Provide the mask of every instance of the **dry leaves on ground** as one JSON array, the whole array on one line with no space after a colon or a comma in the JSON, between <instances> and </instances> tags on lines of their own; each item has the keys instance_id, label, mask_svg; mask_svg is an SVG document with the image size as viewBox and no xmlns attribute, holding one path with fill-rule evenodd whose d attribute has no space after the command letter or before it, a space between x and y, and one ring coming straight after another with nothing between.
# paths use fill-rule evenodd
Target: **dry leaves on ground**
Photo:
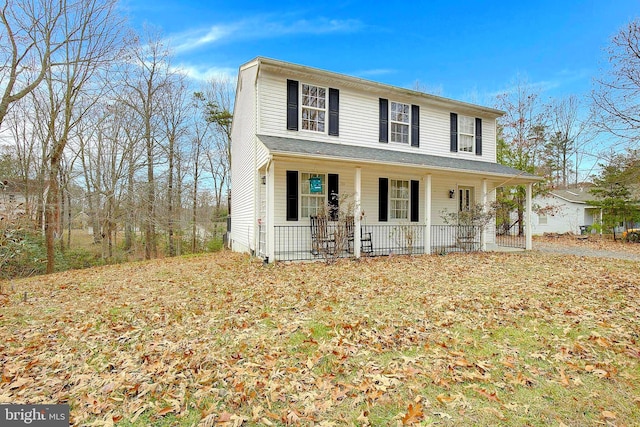
<instances>
[{"instance_id":1,"label":"dry leaves on ground","mask_svg":"<svg viewBox=\"0 0 640 427\"><path fill-rule=\"evenodd\" d=\"M549 425L640 425L640 304L638 262L547 255L536 252L515 254L474 254L366 259L358 262L280 264L265 266L242 255L229 253L114 266L3 283L0 316L0 403L70 403L74 425L430 425Z\"/></svg>"}]
</instances>

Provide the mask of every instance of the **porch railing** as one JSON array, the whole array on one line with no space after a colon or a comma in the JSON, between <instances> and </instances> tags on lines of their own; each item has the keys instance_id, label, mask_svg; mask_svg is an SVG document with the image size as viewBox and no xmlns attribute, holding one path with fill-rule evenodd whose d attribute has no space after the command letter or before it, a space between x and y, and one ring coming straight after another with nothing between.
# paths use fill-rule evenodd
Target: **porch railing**
<instances>
[{"instance_id":1,"label":"porch railing","mask_svg":"<svg viewBox=\"0 0 640 427\"><path fill-rule=\"evenodd\" d=\"M289 261L322 259L328 256L341 258L354 256L353 240L348 238L344 230L338 228L340 223L328 223L328 236L338 236L337 241L331 241L330 251L318 251L312 240L310 226L274 226L274 255L276 260ZM425 254L425 236L426 226L421 224L367 225L363 224L361 228L363 234L372 239L361 247L361 256L382 256L394 254ZM431 253L468 252L481 250L480 227L473 226L435 225L431 228ZM262 247L262 237L260 241Z\"/></svg>"},{"instance_id":2,"label":"porch railing","mask_svg":"<svg viewBox=\"0 0 640 427\"><path fill-rule=\"evenodd\" d=\"M518 226L519 222L517 219L513 224L504 223L496 228L496 233L495 242L497 246L525 249L526 245L526 238L524 234L520 234L520 227Z\"/></svg>"},{"instance_id":3,"label":"porch railing","mask_svg":"<svg viewBox=\"0 0 640 427\"><path fill-rule=\"evenodd\" d=\"M481 236L482 229L478 226L454 225L434 225L431 229L431 241L432 253L467 252L473 252L480 251L482 247Z\"/></svg>"}]
</instances>

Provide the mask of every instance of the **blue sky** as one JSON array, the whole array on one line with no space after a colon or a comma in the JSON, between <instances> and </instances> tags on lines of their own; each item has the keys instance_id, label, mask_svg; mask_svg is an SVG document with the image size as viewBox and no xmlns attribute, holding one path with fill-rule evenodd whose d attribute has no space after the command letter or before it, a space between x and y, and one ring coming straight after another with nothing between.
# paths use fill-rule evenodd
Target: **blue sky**
<instances>
[{"instance_id":1,"label":"blue sky","mask_svg":"<svg viewBox=\"0 0 640 427\"><path fill-rule=\"evenodd\" d=\"M640 13L640 1L518 1L500 2L463 1L454 2L426 1L417 2L361 1L323 2L283 1L274 2L245 1L123 0L122 4L134 28L141 28L144 22L160 29L175 51L175 64L187 69L193 77L204 78L214 75L235 75L239 66L257 56L264 56L364 78L401 87L413 88L417 81L429 92L450 98L493 106L496 94L505 90L518 78L525 79L540 91L542 98L588 94L592 80L607 64L604 49L612 35Z\"/></svg>"}]
</instances>

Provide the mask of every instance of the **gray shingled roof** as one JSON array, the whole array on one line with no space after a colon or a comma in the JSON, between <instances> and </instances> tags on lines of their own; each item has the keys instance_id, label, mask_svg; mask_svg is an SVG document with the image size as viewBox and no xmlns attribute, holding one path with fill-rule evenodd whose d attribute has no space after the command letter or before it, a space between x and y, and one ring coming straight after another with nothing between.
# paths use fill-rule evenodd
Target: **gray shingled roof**
<instances>
[{"instance_id":1,"label":"gray shingled roof","mask_svg":"<svg viewBox=\"0 0 640 427\"><path fill-rule=\"evenodd\" d=\"M577 189L564 190L559 189L553 190L550 193L558 197L574 203L584 204L588 201L597 199L598 198L587 190Z\"/></svg>"},{"instance_id":2,"label":"gray shingled roof","mask_svg":"<svg viewBox=\"0 0 640 427\"><path fill-rule=\"evenodd\" d=\"M417 153L412 153L386 149L341 144L262 135L258 135L259 139L272 154L283 154L299 156L330 158L341 160L359 161L365 163L380 163L394 165L405 165L445 171L455 171L494 176L518 178L519 182L531 182L540 180L543 178L506 166L489 162L460 159Z\"/></svg>"}]
</instances>

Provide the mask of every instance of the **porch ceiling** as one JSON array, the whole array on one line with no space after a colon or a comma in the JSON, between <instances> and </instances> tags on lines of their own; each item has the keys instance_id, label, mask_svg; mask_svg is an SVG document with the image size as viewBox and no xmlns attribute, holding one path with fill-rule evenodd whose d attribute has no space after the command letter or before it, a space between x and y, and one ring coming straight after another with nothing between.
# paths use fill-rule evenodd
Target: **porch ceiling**
<instances>
[{"instance_id":1,"label":"porch ceiling","mask_svg":"<svg viewBox=\"0 0 640 427\"><path fill-rule=\"evenodd\" d=\"M505 184L519 184L539 181L543 178L506 166L495 163L453 158L417 153L411 153L387 149L375 148L350 145L262 135L258 135L258 139L264 144L271 154L292 157L337 160L360 163L381 164L395 166L412 167L447 172L460 172L508 180Z\"/></svg>"}]
</instances>

